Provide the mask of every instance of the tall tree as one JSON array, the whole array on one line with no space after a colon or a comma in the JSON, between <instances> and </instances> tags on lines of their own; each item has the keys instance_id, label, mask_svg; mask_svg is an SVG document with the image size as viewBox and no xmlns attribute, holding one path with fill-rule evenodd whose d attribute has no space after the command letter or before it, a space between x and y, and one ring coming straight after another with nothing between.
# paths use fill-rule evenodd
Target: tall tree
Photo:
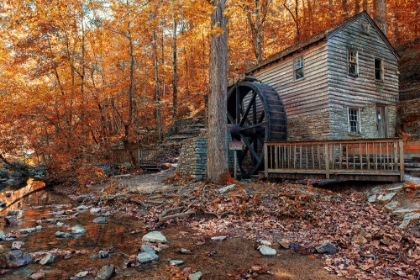
<instances>
[{"instance_id":1,"label":"tall tree","mask_svg":"<svg viewBox=\"0 0 420 280\"><path fill-rule=\"evenodd\" d=\"M207 132L208 144L207 171L207 179L214 183L222 184L226 183L229 173L227 163L227 145L226 141L227 137L227 84L226 77L227 55L227 32L226 27L227 23L227 19L224 14L225 4L226 0L213 0L214 9L211 16L212 30L210 48L210 86L211 90L208 101L208 128Z\"/></svg>"},{"instance_id":2,"label":"tall tree","mask_svg":"<svg viewBox=\"0 0 420 280\"><path fill-rule=\"evenodd\" d=\"M178 130L178 116L177 112L178 108L178 98L177 77L177 20L175 12L175 0L172 0L172 7L173 29L173 37L172 52L173 56L172 59L173 73L172 77L173 97L173 122L174 132L176 133Z\"/></svg>"},{"instance_id":3,"label":"tall tree","mask_svg":"<svg viewBox=\"0 0 420 280\"><path fill-rule=\"evenodd\" d=\"M263 58L263 26L267 18L268 12L272 3L272 0L246 0L240 3L242 9L246 12L246 14L251 31L253 45L253 49L257 62L261 62Z\"/></svg>"}]
</instances>

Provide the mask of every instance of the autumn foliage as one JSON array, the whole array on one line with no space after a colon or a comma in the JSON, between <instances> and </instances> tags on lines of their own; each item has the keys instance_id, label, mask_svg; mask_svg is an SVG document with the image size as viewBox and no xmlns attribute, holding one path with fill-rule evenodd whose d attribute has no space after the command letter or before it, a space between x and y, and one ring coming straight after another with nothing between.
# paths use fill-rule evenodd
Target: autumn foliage
<instances>
[{"instance_id":1,"label":"autumn foliage","mask_svg":"<svg viewBox=\"0 0 420 280\"><path fill-rule=\"evenodd\" d=\"M211 5L206 1L183 0L161 1L118 1L110 0L26 1L4 1L0 6L0 154L17 155L25 151L34 151L36 158L45 163L52 172L73 172L85 163L107 160L108 152L115 147L130 148L151 143L157 143L161 138L160 132L172 133L177 125L173 123L174 111L178 119L199 117L204 109L204 98L208 93L210 36L217 28L210 25ZM282 0L233 0L227 2L225 13L228 18L228 78L240 76L252 64L296 42L338 23L344 19L364 10L375 16L373 0L344 1ZM402 45L420 38L420 8L416 1L386 1L387 36L394 45ZM177 74L174 81L174 50L177 55ZM173 108L174 86L177 90L177 108ZM176 37L176 49L171 48Z\"/></svg>"}]
</instances>

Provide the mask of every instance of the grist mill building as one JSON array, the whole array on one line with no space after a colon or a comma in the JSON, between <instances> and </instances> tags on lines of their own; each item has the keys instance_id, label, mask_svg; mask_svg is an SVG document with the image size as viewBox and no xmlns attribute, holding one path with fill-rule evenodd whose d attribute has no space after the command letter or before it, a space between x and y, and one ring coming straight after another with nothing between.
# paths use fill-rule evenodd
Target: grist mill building
<instances>
[{"instance_id":1,"label":"grist mill building","mask_svg":"<svg viewBox=\"0 0 420 280\"><path fill-rule=\"evenodd\" d=\"M264 60L246 73L250 76L254 76L263 83L270 85L278 92L284 104L287 117L289 141L381 138L394 137L396 121L396 105L399 99L398 82L398 64L399 56L384 34L367 13L363 12L337 25L302 41Z\"/></svg>"}]
</instances>

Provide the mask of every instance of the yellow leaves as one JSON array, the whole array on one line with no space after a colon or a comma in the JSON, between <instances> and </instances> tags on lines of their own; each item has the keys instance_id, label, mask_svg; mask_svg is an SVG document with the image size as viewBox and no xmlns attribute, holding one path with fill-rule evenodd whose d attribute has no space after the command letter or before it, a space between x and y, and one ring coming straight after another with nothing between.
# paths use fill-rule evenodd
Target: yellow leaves
<instances>
[{"instance_id":1,"label":"yellow leaves","mask_svg":"<svg viewBox=\"0 0 420 280\"><path fill-rule=\"evenodd\" d=\"M212 35L216 37L217 38L224 34L225 32L225 30L224 30L217 25L214 25L212 28L211 32L209 33Z\"/></svg>"}]
</instances>

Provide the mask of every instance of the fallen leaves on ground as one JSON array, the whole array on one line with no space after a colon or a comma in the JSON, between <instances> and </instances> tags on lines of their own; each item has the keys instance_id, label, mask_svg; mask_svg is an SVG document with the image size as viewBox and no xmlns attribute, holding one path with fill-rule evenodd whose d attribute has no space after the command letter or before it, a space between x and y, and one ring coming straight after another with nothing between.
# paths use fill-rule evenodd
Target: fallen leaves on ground
<instances>
[{"instance_id":1,"label":"fallen leaves on ground","mask_svg":"<svg viewBox=\"0 0 420 280\"><path fill-rule=\"evenodd\" d=\"M95 200L111 211L136 217L145 221L147 229L154 229L158 227L166 227L177 224L185 224L205 236L212 236L219 234L244 237L253 240L267 240L284 250L284 244L290 243L290 248L301 254L324 259L325 269L339 276L352 279L418 279L420 263L420 239L416 230L416 224L403 229L398 227L401 221L396 217L392 217L382 206L368 203L366 194L358 190L336 191L314 187L310 184L276 183L260 183L239 184L232 190L225 193L218 191L222 186L188 181L184 182L174 180L174 186L170 190L158 191L147 194L132 193L124 196L99 197ZM319 255L314 248L329 240L338 249L335 255ZM251 268L250 273L255 276L259 272Z\"/></svg>"}]
</instances>

